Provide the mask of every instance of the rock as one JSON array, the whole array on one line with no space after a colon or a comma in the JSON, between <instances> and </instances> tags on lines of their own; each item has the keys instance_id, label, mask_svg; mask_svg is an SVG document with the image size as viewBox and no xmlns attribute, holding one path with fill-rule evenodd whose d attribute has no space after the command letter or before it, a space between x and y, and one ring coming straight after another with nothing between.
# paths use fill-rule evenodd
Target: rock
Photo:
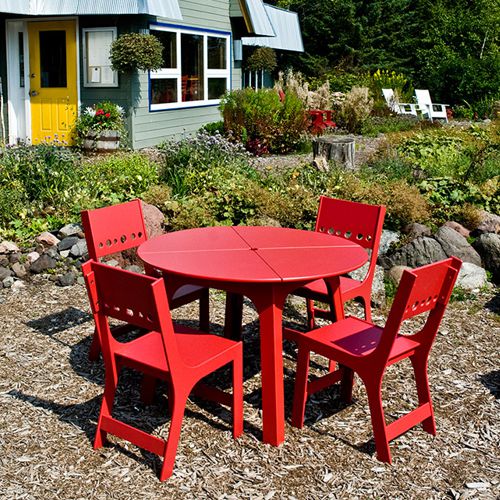
<instances>
[{"instance_id":1,"label":"rock","mask_svg":"<svg viewBox=\"0 0 500 500\"><path fill-rule=\"evenodd\" d=\"M403 231L404 233L408 234L410 239L412 240L421 236L431 236L432 233L430 228L422 224L417 223L413 223L406 226Z\"/></svg>"},{"instance_id":2,"label":"rock","mask_svg":"<svg viewBox=\"0 0 500 500\"><path fill-rule=\"evenodd\" d=\"M76 280L76 276L74 272L70 271L63 275L58 277L58 279L57 283L61 286L73 286Z\"/></svg>"},{"instance_id":3,"label":"rock","mask_svg":"<svg viewBox=\"0 0 500 500\"><path fill-rule=\"evenodd\" d=\"M86 241L85 239L79 239L71 248L70 252L70 256L71 256L75 258L79 258L85 256L88 252Z\"/></svg>"},{"instance_id":4,"label":"rock","mask_svg":"<svg viewBox=\"0 0 500 500\"><path fill-rule=\"evenodd\" d=\"M400 248L395 253L383 255L379 260L385 269L389 269L397 265L409 266L413 268L441 260L447 257L440 244L435 239L424 236L416 238L408 244Z\"/></svg>"},{"instance_id":5,"label":"rock","mask_svg":"<svg viewBox=\"0 0 500 500\"><path fill-rule=\"evenodd\" d=\"M58 244L60 240L54 235L52 233L48 232L44 232L35 238L35 242L48 246L54 246Z\"/></svg>"},{"instance_id":6,"label":"rock","mask_svg":"<svg viewBox=\"0 0 500 500\"><path fill-rule=\"evenodd\" d=\"M495 233L484 233L479 236L474 243L474 246L481 256L483 260L486 269L492 273L494 282L500 283L500 235Z\"/></svg>"},{"instance_id":7,"label":"rock","mask_svg":"<svg viewBox=\"0 0 500 500\"><path fill-rule=\"evenodd\" d=\"M8 277L12 276L12 272L9 268L5 267L0 267L0 281L2 281Z\"/></svg>"},{"instance_id":8,"label":"rock","mask_svg":"<svg viewBox=\"0 0 500 500\"><path fill-rule=\"evenodd\" d=\"M31 252L26 255L26 261L28 264L32 264L33 263L40 258L40 254L37 252Z\"/></svg>"},{"instance_id":9,"label":"rock","mask_svg":"<svg viewBox=\"0 0 500 500\"><path fill-rule=\"evenodd\" d=\"M9 241L2 241L0 244L0 254L6 254L10 253L19 252L20 250L18 246L14 243Z\"/></svg>"},{"instance_id":10,"label":"rock","mask_svg":"<svg viewBox=\"0 0 500 500\"><path fill-rule=\"evenodd\" d=\"M12 265L12 270L14 273L18 278L22 278L26 276L27 272L27 271L24 265L18 262L17 262Z\"/></svg>"},{"instance_id":11,"label":"rock","mask_svg":"<svg viewBox=\"0 0 500 500\"><path fill-rule=\"evenodd\" d=\"M111 259L104 262L108 265L112 267L117 267L119 266L119 262L115 259Z\"/></svg>"},{"instance_id":12,"label":"rock","mask_svg":"<svg viewBox=\"0 0 500 500\"><path fill-rule=\"evenodd\" d=\"M252 225L260 226L277 227L282 227L280 223L277 220L265 215L263 215L252 219L251 224Z\"/></svg>"},{"instance_id":13,"label":"rock","mask_svg":"<svg viewBox=\"0 0 500 500\"><path fill-rule=\"evenodd\" d=\"M449 227L457 232L463 236L463 237L468 238L470 235L470 231L467 229L462 225L454 221L447 221L444 225L445 227Z\"/></svg>"},{"instance_id":14,"label":"rock","mask_svg":"<svg viewBox=\"0 0 500 500\"><path fill-rule=\"evenodd\" d=\"M19 261L21 256L21 253L12 253L9 257L9 261L12 265L13 264Z\"/></svg>"},{"instance_id":15,"label":"rock","mask_svg":"<svg viewBox=\"0 0 500 500\"><path fill-rule=\"evenodd\" d=\"M80 239L76 236L69 236L60 241L57 245L59 252L71 249L72 246L76 244L79 240Z\"/></svg>"},{"instance_id":16,"label":"rock","mask_svg":"<svg viewBox=\"0 0 500 500\"><path fill-rule=\"evenodd\" d=\"M386 294L385 296L384 273L384 269L380 266L376 266L372 286L372 291L371 300L373 304L379 307L385 304ZM369 267L369 261L360 268L353 271L349 273L349 276L354 279L361 281L365 278Z\"/></svg>"},{"instance_id":17,"label":"rock","mask_svg":"<svg viewBox=\"0 0 500 500\"><path fill-rule=\"evenodd\" d=\"M381 235L379 249L379 256L387 253L392 244L396 243L400 240L400 236L398 232L387 230L383 230Z\"/></svg>"},{"instance_id":18,"label":"rock","mask_svg":"<svg viewBox=\"0 0 500 500\"><path fill-rule=\"evenodd\" d=\"M128 271L136 273L141 273L144 271L137 265L131 265L124 268Z\"/></svg>"},{"instance_id":19,"label":"rock","mask_svg":"<svg viewBox=\"0 0 500 500\"><path fill-rule=\"evenodd\" d=\"M46 252L45 253L56 260L58 260L61 258L60 254L55 246L51 246L53 247L48 248Z\"/></svg>"},{"instance_id":20,"label":"rock","mask_svg":"<svg viewBox=\"0 0 500 500\"><path fill-rule=\"evenodd\" d=\"M500 216L483 210L478 213L480 213L481 221L478 227L473 231L473 235L478 235L484 233L500 233Z\"/></svg>"},{"instance_id":21,"label":"rock","mask_svg":"<svg viewBox=\"0 0 500 500\"><path fill-rule=\"evenodd\" d=\"M404 271L407 270L411 270L411 268L407 266L403 266L399 265L393 267L388 271L387 276L397 287L399 284Z\"/></svg>"},{"instance_id":22,"label":"rock","mask_svg":"<svg viewBox=\"0 0 500 500\"><path fill-rule=\"evenodd\" d=\"M148 204L142 201L142 209L146 231L148 239L150 239L160 235L164 233L162 226L164 219L164 215L158 208L153 205Z\"/></svg>"},{"instance_id":23,"label":"rock","mask_svg":"<svg viewBox=\"0 0 500 500\"><path fill-rule=\"evenodd\" d=\"M60 251L60 255L62 258L66 258L69 257L70 253L70 249L66 250Z\"/></svg>"},{"instance_id":24,"label":"rock","mask_svg":"<svg viewBox=\"0 0 500 500\"><path fill-rule=\"evenodd\" d=\"M10 258L5 255L1 255L0 258L0 266L3 267L8 267L10 263Z\"/></svg>"},{"instance_id":25,"label":"rock","mask_svg":"<svg viewBox=\"0 0 500 500\"><path fill-rule=\"evenodd\" d=\"M12 276L9 276L2 280L2 284L4 288L11 288L15 280Z\"/></svg>"},{"instance_id":26,"label":"rock","mask_svg":"<svg viewBox=\"0 0 500 500\"><path fill-rule=\"evenodd\" d=\"M20 280L16 280L18 281L14 281L11 287L11 290L14 292L18 291L22 289L26 286L24 282Z\"/></svg>"},{"instance_id":27,"label":"rock","mask_svg":"<svg viewBox=\"0 0 500 500\"><path fill-rule=\"evenodd\" d=\"M47 254L42 254L36 261L32 263L29 269L33 273L38 274L48 269L56 268L56 260L51 257Z\"/></svg>"},{"instance_id":28,"label":"rock","mask_svg":"<svg viewBox=\"0 0 500 500\"><path fill-rule=\"evenodd\" d=\"M468 242L466 238L450 227L442 226L437 231L433 237L441 244L441 246L448 257L455 256L461 259L465 262L469 262L481 267L481 257Z\"/></svg>"},{"instance_id":29,"label":"rock","mask_svg":"<svg viewBox=\"0 0 500 500\"><path fill-rule=\"evenodd\" d=\"M81 285L85 285L85 278L84 280L83 276L78 276L77 281L78 284Z\"/></svg>"},{"instance_id":30,"label":"rock","mask_svg":"<svg viewBox=\"0 0 500 500\"><path fill-rule=\"evenodd\" d=\"M82 232L82 227L78 224L70 224L66 225L60 229L58 234L61 239L63 239L70 236L77 236L81 234Z\"/></svg>"},{"instance_id":31,"label":"rock","mask_svg":"<svg viewBox=\"0 0 500 500\"><path fill-rule=\"evenodd\" d=\"M460 270L457 280L456 285L466 290L470 291L479 289L486 285L487 281L487 277L485 269L468 262L464 262Z\"/></svg>"}]
</instances>

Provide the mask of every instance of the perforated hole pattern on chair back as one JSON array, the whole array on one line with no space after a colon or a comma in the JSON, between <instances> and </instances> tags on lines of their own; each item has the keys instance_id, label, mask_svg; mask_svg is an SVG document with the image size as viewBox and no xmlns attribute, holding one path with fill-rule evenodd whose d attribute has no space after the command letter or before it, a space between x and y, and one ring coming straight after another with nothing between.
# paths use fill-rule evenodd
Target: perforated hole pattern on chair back
<instances>
[{"instance_id":1,"label":"perforated hole pattern on chair back","mask_svg":"<svg viewBox=\"0 0 500 500\"><path fill-rule=\"evenodd\" d=\"M416 278L410 293L405 302L403 320L434 309L438 304L446 307L454 285L462 262L456 258L451 258L436 263L430 264L408 272L412 274ZM394 303L397 304L397 296ZM402 289L402 294L406 291ZM401 282L404 286L403 279Z\"/></svg>"},{"instance_id":2,"label":"perforated hole pattern on chair back","mask_svg":"<svg viewBox=\"0 0 500 500\"><path fill-rule=\"evenodd\" d=\"M316 231L341 237L354 242L366 249L373 249L377 238L377 230L381 209L385 215L385 207L354 202L321 196L316 225Z\"/></svg>"},{"instance_id":3,"label":"perforated hole pattern on chair back","mask_svg":"<svg viewBox=\"0 0 500 500\"><path fill-rule=\"evenodd\" d=\"M147 237L145 227L140 200L134 200L129 202L93 210L82 211L81 217L86 239L89 255L91 259L97 260L101 257L139 246L142 242L146 241Z\"/></svg>"}]
</instances>

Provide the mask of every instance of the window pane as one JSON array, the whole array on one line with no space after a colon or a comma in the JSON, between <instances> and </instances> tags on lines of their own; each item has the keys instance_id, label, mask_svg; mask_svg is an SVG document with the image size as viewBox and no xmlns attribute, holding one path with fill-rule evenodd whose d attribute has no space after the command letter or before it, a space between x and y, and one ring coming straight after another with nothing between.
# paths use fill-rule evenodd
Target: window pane
<instances>
[{"instance_id":1,"label":"window pane","mask_svg":"<svg viewBox=\"0 0 500 500\"><path fill-rule=\"evenodd\" d=\"M208 42L208 69L226 69L226 38L208 37L207 44Z\"/></svg>"},{"instance_id":2,"label":"window pane","mask_svg":"<svg viewBox=\"0 0 500 500\"><path fill-rule=\"evenodd\" d=\"M203 83L204 79L203 64L203 35L181 34L181 58L182 86L182 101L184 102L200 100L204 100L204 92Z\"/></svg>"},{"instance_id":3,"label":"window pane","mask_svg":"<svg viewBox=\"0 0 500 500\"><path fill-rule=\"evenodd\" d=\"M151 104L156 104L178 102L177 93L177 79L173 78L174 79L151 79Z\"/></svg>"},{"instance_id":4,"label":"window pane","mask_svg":"<svg viewBox=\"0 0 500 500\"><path fill-rule=\"evenodd\" d=\"M19 77L20 87L25 88L24 69L24 37L23 32L19 32L18 35L18 42L19 48L18 46L19 62Z\"/></svg>"},{"instance_id":5,"label":"window pane","mask_svg":"<svg viewBox=\"0 0 500 500\"><path fill-rule=\"evenodd\" d=\"M45 88L58 87L67 87L66 66L66 40L65 31L40 31L40 59L41 81L41 87Z\"/></svg>"},{"instance_id":6,"label":"window pane","mask_svg":"<svg viewBox=\"0 0 500 500\"><path fill-rule=\"evenodd\" d=\"M154 36L159 39L163 46L163 50L162 54L163 60L163 68L176 68L177 66L176 36L176 33L169 32L157 30L154 31Z\"/></svg>"},{"instance_id":7,"label":"window pane","mask_svg":"<svg viewBox=\"0 0 500 500\"><path fill-rule=\"evenodd\" d=\"M111 45L114 39L114 31L110 29L111 30L85 31L86 53L87 68L86 73L86 84L90 84L103 86L116 84L118 74L111 69L110 54Z\"/></svg>"},{"instance_id":8,"label":"window pane","mask_svg":"<svg viewBox=\"0 0 500 500\"><path fill-rule=\"evenodd\" d=\"M227 78L208 78L208 99L220 99L226 91L227 87Z\"/></svg>"}]
</instances>

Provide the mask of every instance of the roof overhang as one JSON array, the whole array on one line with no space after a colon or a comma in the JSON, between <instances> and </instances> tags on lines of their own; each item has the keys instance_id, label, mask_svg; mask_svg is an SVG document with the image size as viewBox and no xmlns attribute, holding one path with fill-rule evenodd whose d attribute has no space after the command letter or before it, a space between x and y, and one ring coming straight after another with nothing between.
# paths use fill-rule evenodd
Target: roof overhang
<instances>
[{"instance_id":1,"label":"roof overhang","mask_svg":"<svg viewBox=\"0 0 500 500\"><path fill-rule=\"evenodd\" d=\"M263 46L281 50L286 50L300 52L304 51L303 43L299 20L297 13L272 6L267 4L263 4L265 11L274 31L275 36L242 37L242 41L243 45L254 46Z\"/></svg>"},{"instance_id":2,"label":"roof overhang","mask_svg":"<svg viewBox=\"0 0 500 500\"><path fill-rule=\"evenodd\" d=\"M182 16L178 0L3 0L0 4L0 12L7 13L38 16L43 15L100 15L141 14L161 17L178 20L182 20Z\"/></svg>"},{"instance_id":3,"label":"roof overhang","mask_svg":"<svg viewBox=\"0 0 500 500\"><path fill-rule=\"evenodd\" d=\"M239 0L240 7L248 32L248 33L260 36L274 36L275 34L274 30L269 18L262 0Z\"/></svg>"}]
</instances>

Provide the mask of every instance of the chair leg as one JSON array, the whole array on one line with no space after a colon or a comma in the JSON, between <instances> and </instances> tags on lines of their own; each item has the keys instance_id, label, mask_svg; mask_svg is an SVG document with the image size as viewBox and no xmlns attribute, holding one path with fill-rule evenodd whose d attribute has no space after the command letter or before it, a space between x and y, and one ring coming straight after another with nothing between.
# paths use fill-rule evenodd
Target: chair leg
<instances>
[{"instance_id":1,"label":"chair leg","mask_svg":"<svg viewBox=\"0 0 500 500\"><path fill-rule=\"evenodd\" d=\"M422 421L422 426L425 431L433 435L436 435L436 429L435 420L432 402L428 380L427 367L427 363L428 357L426 352L424 355L417 353L410 357L414 373L417 390L419 405L420 407L428 402L430 409L430 416Z\"/></svg>"},{"instance_id":2,"label":"chair leg","mask_svg":"<svg viewBox=\"0 0 500 500\"><path fill-rule=\"evenodd\" d=\"M203 290L199 300L199 317L200 329L208 333L210 327L209 306L209 288Z\"/></svg>"},{"instance_id":3,"label":"chair leg","mask_svg":"<svg viewBox=\"0 0 500 500\"><path fill-rule=\"evenodd\" d=\"M303 427L306 402L307 398L307 389L310 355L310 351L306 348L299 346L298 353L296 376L295 381L291 423L294 427L301 428Z\"/></svg>"},{"instance_id":4,"label":"chair leg","mask_svg":"<svg viewBox=\"0 0 500 500\"><path fill-rule=\"evenodd\" d=\"M173 398L173 408L169 432L166 444L163 463L159 479L163 481L169 478L172 474L183 420L187 400L187 396L183 394L181 395L172 391L174 393Z\"/></svg>"},{"instance_id":5,"label":"chair leg","mask_svg":"<svg viewBox=\"0 0 500 500\"><path fill-rule=\"evenodd\" d=\"M352 395L354 383L354 371L346 366L342 366L343 372L340 388L341 399L348 404L352 404Z\"/></svg>"},{"instance_id":6,"label":"chair leg","mask_svg":"<svg viewBox=\"0 0 500 500\"><path fill-rule=\"evenodd\" d=\"M312 330L316 328L315 323L315 322L314 301L310 299L306 299L307 316L308 330Z\"/></svg>"},{"instance_id":7,"label":"chair leg","mask_svg":"<svg viewBox=\"0 0 500 500\"><path fill-rule=\"evenodd\" d=\"M381 388L382 380L381 379L368 382L364 380L368 398L372 425L378 461L379 460L383 462L391 463L391 454L387 437L385 417L383 407L381 395Z\"/></svg>"},{"instance_id":8,"label":"chair leg","mask_svg":"<svg viewBox=\"0 0 500 500\"><path fill-rule=\"evenodd\" d=\"M94 329L94 332L91 344L89 349L88 356L89 360L92 361L97 361L98 358L101 351L99 336L96 329Z\"/></svg>"},{"instance_id":9,"label":"chair leg","mask_svg":"<svg viewBox=\"0 0 500 500\"><path fill-rule=\"evenodd\" d=\"M243 375L242 357L241 356L233 360L233 396L232 400L233 434L233 438L238 438L243 432Z\"/></svg>"},{"instance_id":10,"label":"chair leg","mask_svg":"<svg viewBox=\"0 0 500 500\"><path fill-rule=\"evenodd\" d=\"M93 448L98 449L102 447L106 441L107 432L101 430L102 422L103 417L111 417L118 381L118 375L115 381L112 377L105 381L105 386L96 432L94 440Z\"/></svg>"},{"instance_id":11,"label":"chair leg","mask_svg":"<svg viewBox=\"0 0 500 500\"><path fill-rule=\"evenodd\" d=\"M364 296L360 297L362 298L365 316L365 320L369 322L372 322L371 301L371 299L369 295L368 296Z\"/></svg>"}]
</instances>

